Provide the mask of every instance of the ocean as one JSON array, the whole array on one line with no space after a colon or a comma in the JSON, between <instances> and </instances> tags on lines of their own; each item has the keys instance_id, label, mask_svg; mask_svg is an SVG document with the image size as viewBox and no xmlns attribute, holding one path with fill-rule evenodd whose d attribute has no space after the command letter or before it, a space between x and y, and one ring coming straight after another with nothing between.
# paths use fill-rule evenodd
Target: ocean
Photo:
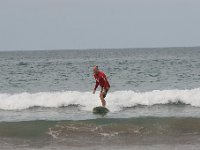
<instances>
[{"instance_id":1,"label":"ocean","mask_svg":"<svg viewBox=\"0 0 200 150\"><path fill-rule=\"evenodd\" d=\"M76 150L80 149L87 150L111 149L140 150L154 150L158 149L167 150L171 149L182 150L199 150L200 143L200 47L190 47L186 48L154 48L122 49L99 49L77 50L54 50L32 51L16 51L0 52L0 150L20 149L27 150L39 149L44 150L52 149L56 150L69 149ZM111 111L105 115L97 115L92 113L92 109L97 106L101 105L99 98L99 88L96 94L91 94L95 84L92 68L94 65L98 65L100 70L104 71L110 83L111 87L106 98L107 105L106 107Z\"/></svg>"}]
</instances>

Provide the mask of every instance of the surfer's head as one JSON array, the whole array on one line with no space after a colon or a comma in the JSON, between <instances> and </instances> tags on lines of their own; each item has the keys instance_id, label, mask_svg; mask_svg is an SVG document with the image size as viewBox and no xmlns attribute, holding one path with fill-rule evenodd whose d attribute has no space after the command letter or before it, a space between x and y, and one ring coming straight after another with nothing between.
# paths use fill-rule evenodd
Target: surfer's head
<instances>
[{"instance_id":1,"label":"surfer's head","mask_svg":"<svg viewBox=\"0 0 200 150\"><path fill-rule=\"evenodd\" d=\"M93 68L93 72L94 74L98 74L99 72L98 66L94 66Z\"/></svg>"}]
</instances>

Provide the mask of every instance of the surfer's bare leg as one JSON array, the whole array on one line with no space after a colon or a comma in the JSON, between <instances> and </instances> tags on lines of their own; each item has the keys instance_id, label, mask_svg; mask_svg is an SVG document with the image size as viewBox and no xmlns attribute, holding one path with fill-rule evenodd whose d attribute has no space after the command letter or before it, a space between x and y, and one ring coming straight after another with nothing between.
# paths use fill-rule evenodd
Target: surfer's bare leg
<instances>
[{"instance_id":1,"label":"surfer's bare leg","mask_svg":"<svg viewBox=\"0 0 200 150\"><path fill-rule=\"evenodd\" d=\"M106 102L104 98L104 92L102 92L104 91L100 92L100 97L103 108L104 107L106 106Z\"/></svg>"},{"instance_id":2,"label":"surfer's bare leg","mask_svg":"<svg viewBox=\"0 0 200 150\"><path fill-rule=\"evenodd\" d=\"M106 102L104 98L105 98L109 89L104 89L102 88L100 93L100 97L102 105L104 108L106 106Z\"/></svg>"}]
</instances>

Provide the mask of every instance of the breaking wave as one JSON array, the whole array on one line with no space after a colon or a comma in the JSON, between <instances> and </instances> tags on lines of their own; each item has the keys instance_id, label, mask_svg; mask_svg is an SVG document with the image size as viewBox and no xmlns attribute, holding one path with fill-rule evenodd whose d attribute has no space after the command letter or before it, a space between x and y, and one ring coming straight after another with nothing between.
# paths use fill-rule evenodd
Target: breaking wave
<instances>
[{"instance_id":1,"label":"breaking wave","mask_svg":"<svg viewBox=\"0 0 200 150\"><path fill-rule=\"evenodd\" d=\"M97 93L93 94L90 92L68 91L63 92L50 92L28 93L15 93L17 94L1 93L0 96L0 110L17 110L26 109L34 107L49 107L55 108L68 106L73 105L79 105L82 110L89 111L94 107L100 105L100 101ZM117 91L108 93L106 98L107 102L107 107L112 111L118 111L125 107L133 107L139 105L145 105L149 106L157 104L174 104L179 103L188 104L196 107L200 107L200 87L195 89L187 90L157 90L146 92L124 91Z\"/></svg>"}]
</instances>

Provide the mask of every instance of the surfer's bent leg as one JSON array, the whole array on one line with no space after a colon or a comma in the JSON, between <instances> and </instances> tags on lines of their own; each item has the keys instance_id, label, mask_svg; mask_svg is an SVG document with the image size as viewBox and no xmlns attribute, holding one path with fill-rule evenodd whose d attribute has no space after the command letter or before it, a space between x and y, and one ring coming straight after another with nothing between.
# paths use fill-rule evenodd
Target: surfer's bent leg
<instances>
[{"instance_id":1,"label":"surfer's bent leg","mask_svg":"<svg viewBox=\"0 0 200 150\"><path fill-rule=\"evenodd\" d=\"M104 98L105 98L109 89L107 89L103 88L100 93L100 97L102 104L103 108L104 107L106 106L106 102Z\"/></svg>"},{"instance_id":2,"label":"surfer's bent leg","mask_svg":"<svg viewBox=\"0 0 200 150\"><path fill-rule=\"evenodd\" d=\"M104 89L103 92L103 98L105 98L109 89Z\"/></svg>"}]
</instances>

